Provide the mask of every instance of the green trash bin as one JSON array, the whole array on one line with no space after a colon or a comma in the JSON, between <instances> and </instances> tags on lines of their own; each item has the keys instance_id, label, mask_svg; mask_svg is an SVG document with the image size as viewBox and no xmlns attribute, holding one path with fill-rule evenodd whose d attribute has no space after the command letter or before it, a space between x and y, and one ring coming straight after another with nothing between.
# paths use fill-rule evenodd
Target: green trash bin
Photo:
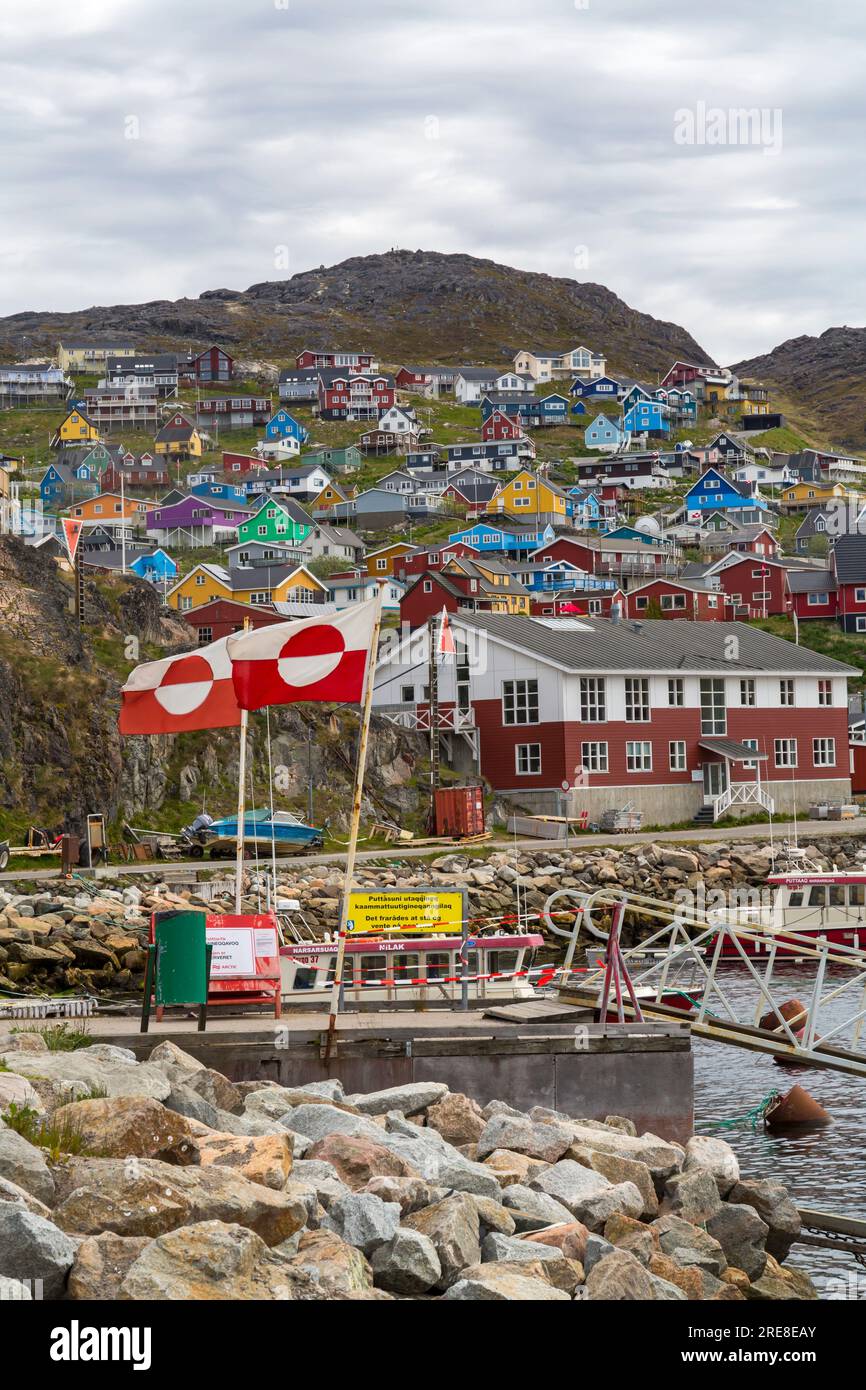
<instances>
[{"instance_id":1,"label":"green trash bin","mask_svg":"<svg viewBox=\"0 0 866 1390\"><path fill-rule=\"evenodd\" d=\"M152 995L158 1008L170 1005L197 1005L199 1009L199 1031L205 1028L212 948L206 941L206 912L197 910L156 912L153 916L154 943L149 947L147 972L145 981L141 1031L147 1032Z\"/></svg>"}]
</instances>

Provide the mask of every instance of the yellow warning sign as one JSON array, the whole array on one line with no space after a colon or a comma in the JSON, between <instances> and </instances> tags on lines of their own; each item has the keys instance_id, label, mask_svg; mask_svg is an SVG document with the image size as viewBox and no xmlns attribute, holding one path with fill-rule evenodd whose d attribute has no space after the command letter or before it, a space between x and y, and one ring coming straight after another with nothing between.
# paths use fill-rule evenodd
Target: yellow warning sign
<instances>
[{"instance_id":1,"label":"yellow warning sign","mask_svg":"<svg viewBox=\"0 0 866 1390\"><path fill-rule=\"evenodd\" d=\"M410 891L376 891L358 890L350 892L347 928L349 934L457 934L461 933L464 914L464 892L460 890L444 890L433 889Z\"/></svg>"}]
</instances>

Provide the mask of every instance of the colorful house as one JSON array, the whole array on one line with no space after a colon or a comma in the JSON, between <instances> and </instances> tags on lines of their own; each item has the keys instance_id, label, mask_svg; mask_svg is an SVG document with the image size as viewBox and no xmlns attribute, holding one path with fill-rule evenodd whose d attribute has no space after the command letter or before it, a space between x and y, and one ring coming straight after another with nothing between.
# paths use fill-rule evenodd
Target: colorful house
<instances>
[{"instance_id":1,"label":"colorful house","mask_svg":"<svg viewBox=\"0 0 866 1390\"><path fill-rule=\"evenodd\" d=\"M140 555L129 564L129 569L135 573L141 578L156 584L172 583L176 578L179 569L177 562L170 557L164 549L158 547L148 553Z\"/></svg>"},{"instance_id":2,"label":"colorful house","mask_svg":"<svg viewBox=\"0 0 866 1390\"><path fill-rule=\"evenodd\" d=\"M577 378L573 380L570 389L570 396L587 399L601 399L605 398L615 401L619 399L621 384L615 379L605 375L593 380Z\"/></svg>"},{"instance_id":3,"label":"colorful house","mask_svg":"<svg viewBox=\"0 0 866 1390\"><path fill-rule=\"evenodd\" d=\"M663 403L657 400L637 399L625 411L623 418L623 426L627 433L638 434L667 435L671 429L667 414L667 410Z\"/></svg>"},{"instance_id":4,"label":"colorful house","mask_svg":"<svg viewBox=\"0 0 866 1390\"><path fill-rule=\"evenodd\" d=\"M145 525L151 502L126 496L122 498L120 493L102 492L74 504L69 509L69 517L88 523L117 524L122 522Z\"/></svg>"},{"instance_id":5,"label":"colorful house","mask_svg":"<svg viewBox=\"0 0 866 1390\"><path fill-rule=\"evenodd\" d=\"M542 477L525 469L503 482L494 500L492 509L512 515L519 520L527 516L540 517L563 524L573 509L571 500L567 493Z\"/></svg>"},{"instance_id":6,"label":"colorful house","mask_svg":"<svg viewBox=\"0 0 866 1390\"><path fill-rule=\"evenodd\" d=\"M217 544L235 540L239 524L251 516L250 510L231 502L224 503L188 495L168 503L164 501L147 513L147 531L150 538L160 544L186 547Z\"/></svg>"},{"instance_id":7,"label":"colorful house","mask_svg":"<svg viewBox=\"0 0 866 1390\"><path fill-rule=\"evenodd\" d=\"M155 450L158 455L179 459L200 458L203 451L202 438L195 426L180 412L176 412L160 429L155 436Z\"/></svg>"},{"instance_id":8,"label":"colorful house","mask_svg":"<svg viewBox=\"0 0 866 1390\"><path fill-rule=\"evenodd\" d=\"M83 410L76 406L70 409L59 426L52 440L52 447L69 443L77 443L91 441L95 442L100 440L100 433L98 427L88 417Z\"/></svg>"},{"instance_id":9,"label":"colorful house","mask_svg":"<svg viewBox=\"0 0 866 1390\"><path fill-rule=\"evenodd\" d=\"M623 448L626 442L626 436L620 425L603 414L599 414L593 419L584 432L585 448L616 452Z\"/></svg>"},{"instance_id":10,"label":"colorful house","mask_svg":"<svg viewBox=\"0 0 866 1390\"><path fill-rule=\"evenodd\" d=\"M410 543L397 541L369 552L365 558L365 562L368 575L377 577L392 576L395 572L395 567L404 557L415 549Z\"/></svg>"},{"instance_id":11,"label":"colorful house","mask_svg":"<svg viewBox=\"0 0 866 1390\"><path fill-rule=\"evenodd\" d=\"M314 529L314 522L293 499L269 496L260 503L257 510L243 519L238 526L237 538L239 543L247 541L264 541L277 544L296 545L304 541Z\"/></svg>"},{"instance_id":12,"label":"colorful house","mask_svg":"<svg viewBox=\"0 0 866 1390\"><path fill-rule=\"evenodd\" d=\"M309 432L286 408L280 408L271 417L266 424L264 432L266 441L272 442L291 438L297 441L300 446L306 443L309 437Z\"/></svg>"},{"instance_id":13,"label":"colorful house","mask_svg":"<svg viewBox=\"0 0 866 1390\"><path fill-rule=\"evenodd\" d=\"M705 519L713 512L722 512L725 516L742 523L762 521L769 513L768 503L751 491L750 485L732 480L717 468L711 467L687 490L684 500L687 521L699 521Z\"/></svg>"},{"instance_id":14,"label":"colorful house","mask_svg":"<svg viewBox=\"0 0 866 1390\"><path fill-rule=\"evenodd\" d=\"M525 555L532 551L553 541L557 535L551 523L495 525L489 522L478 521L473 526L454 533L448 537L449 544L463 544L482 555L487 554Z\"/></svg>"},{"instance_id":15,"label":"colorful house","mask_svg":"<svg viewBox=\"0 0 866 1390\"><path fill-rule=\"evenodd\" d=\"M501 410L495 408L483 422L481 432L482 438L485 442L516 441L523 437L524 431L518 420L511 417Z\"/></svg>"},{"instance_id":16,"label":"colorful house","mask_svg":"<svg viewBox=\"0 0 866 1390\"><path fill-rule=\"evenodd\" d=\"M324 583L303 566L263 566L233 570L215 564L201 564L196 566L167 593L166 604L180 612L186 612L217 599L231 599L242 604L255 605L282 602L300 602L312 604L327 601L328 592Z\"/></svg>"}]
</instances>

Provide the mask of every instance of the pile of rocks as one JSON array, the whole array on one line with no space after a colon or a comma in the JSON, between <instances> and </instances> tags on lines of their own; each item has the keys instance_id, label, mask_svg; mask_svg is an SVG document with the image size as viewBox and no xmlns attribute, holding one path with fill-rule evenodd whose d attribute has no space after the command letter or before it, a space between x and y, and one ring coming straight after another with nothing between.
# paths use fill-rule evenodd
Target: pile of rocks
<instances>
[{"instance_id":1,"label":"pile of rocks","mask_svg":"<svg viewBox=\"0 0 866 1390\"><path fill-rule=\"evenodd\" d=\"M176 890L155 874L92 884L51 882L50 888L34 892L31 884L20 884L21 891L0 890L0 989L28 993L71 989L99 993L142 989L148 926L152 911L199 906L218 912L234 911L233 891L226 875L214 885L222 891L204 901L194 888ZM748 842L710 842L697 845L655 844L627 847L605 846L578 853L541 847L534 851L493 850L481 858L453 852L433 859L362 864L355 877L359 887L409 889L431 885L466 887L472 916L495 919L515 911L518 893L522 913L539 913L555 889L617 886L669 900L682 889L727 890L746 885L763 885L771 866L770 847ZM338 924L345 876L339 867L285 864L278 868L278 895L300 903L303 916L315 935L334 930ZM856 837L840 836L805 847L808 859L826 868L860 865L863 845ZM268 898L265 877L252 873L246 878L243 912L261 912Z\"/></svg>"},{"instance_id":2,"label":"pile of rocks","mask_svg":"<svg viewBox=\"0 0 866 1390\"><path fill-rule=\"evenodd\" d=\"M734 1150L718 1139L695 1137L684 1147L644 1133L619 1116L598 1123L539 1108L524 1114L497 1100L483 1106L439 1083L418 1083L364 1095L346 1095L338 1079L290 1089L264 1080L234 1083L165 1040L140 1064L128 1050L101 1043L73 1053L48 1052L40 1033L10 1034L0 1055L0 1146L0 1297L134 1300L225 1299L667 1300L811 1299L817 1296L807 1276L782 1264L800 1228L796 1209L779 1182L741 1180ZM21 1106L42 1116L42 1136L20 1123Z\"/></svg>"}]
</instances>

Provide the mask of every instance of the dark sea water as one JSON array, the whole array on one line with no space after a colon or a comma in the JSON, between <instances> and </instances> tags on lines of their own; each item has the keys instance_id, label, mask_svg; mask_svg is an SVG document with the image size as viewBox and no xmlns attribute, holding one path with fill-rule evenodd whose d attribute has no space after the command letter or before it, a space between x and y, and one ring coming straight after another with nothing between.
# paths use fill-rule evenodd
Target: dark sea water
<instances>
[{"instance_id":1,"label":"dark sea water","mask_svg":"<svg viewBox=\"0 0 866 1390\"><path fill-rule=\"evenodd\" d=\"M696 1131L726 1139L735 1148L743 1177L771 1177L785 1184L797 1205L866 1220L866 1080L822 1068L791 1068L775 1064L771 1058L729 1045L694 1038ZM803 1086L832 1116L831 1126L775 1134L742 1122L722 1130L716 1122L742 1117L774 1090L785 1093L794 1083ZM786 1263L804 1268L814 1280L822 1297L866 1300L866 1272L850 1255L796 1244ZM753 1005L759 994L745 967L734 962L720 967L720 984L742 1022L752 1022L751 1014L739 1012ZM809 967L790 964L775 968L773 994L776 1004L791 996L809 1002L815 974ZM849 1017L865 1004L860 990L850 989L820 1012L824 1031ZM838 1047L851 1047L851 1031L832 1040ZM846 977L837 974L825 987L825 995ZM866 1024L857 1050L866 1058Z\"/></svg>"}]
</instances>

